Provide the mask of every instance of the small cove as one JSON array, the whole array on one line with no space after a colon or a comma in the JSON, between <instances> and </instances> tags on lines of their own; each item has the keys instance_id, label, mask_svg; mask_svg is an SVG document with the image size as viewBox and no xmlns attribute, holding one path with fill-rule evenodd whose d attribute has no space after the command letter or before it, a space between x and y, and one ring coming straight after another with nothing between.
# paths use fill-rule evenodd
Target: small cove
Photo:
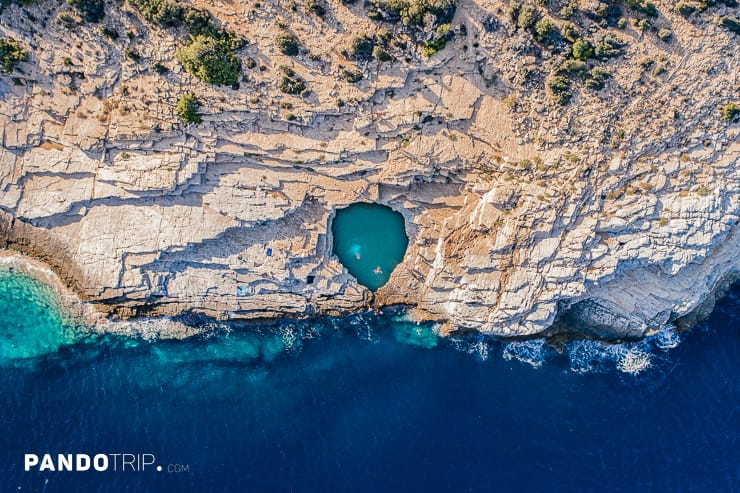
<instances>
[{"instance_id":1,"label":"small cove","mask_svg":"<svg viewBox=\"0 0 740 493\"><path fill-rule=\"evenodd\" d=\"M396 266L402 261L408 245L403 216L389 207L371 203L356 203L337 211L331 227L333 238L333 252L350 273L361 284L374 292L386 284Z\"/></svg>"}]
</instances>

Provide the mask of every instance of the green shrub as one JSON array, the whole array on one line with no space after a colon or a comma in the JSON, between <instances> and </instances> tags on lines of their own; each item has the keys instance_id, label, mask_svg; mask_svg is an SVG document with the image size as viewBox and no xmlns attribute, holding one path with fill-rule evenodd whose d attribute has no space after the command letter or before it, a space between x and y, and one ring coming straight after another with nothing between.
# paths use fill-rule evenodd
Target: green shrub
<instances>
[{"instance_id":1,"label":"green shrub","mask_svg":"<svg viewBox=\"0 0 740 493\"><path fill-rule=\"evenodd\" d=\"M323 4L316 0L309 0L307 7L310 12L318 16L323 18L326 13L326 8Z\"/></svg>"},{"instance_id":2,"label":"green shrub","mask_svg":"<svg viewBox=\"0 0 740 493\"><path fill-rule=\"evenodd\" d=\"M586 63L582 61L576 60L568 59L555 69L555 75L565 75L573 77L574 76L581 77L585 75L587 68Z\"/></svg>"},{"instance_id":3,"label":"green shrub","mask_svg":"<svg viewBox=\"0 0 740 493\"><path fill-rule=\"evenodd\" d=\"M516 22L518 27L524 29L530 28L536 24L537 20L537 10L533 6L529 5L522 5L519 9Z\"/></svg>"},{"instance_id":4,"label":"green shrub","mask_svg":"<svg viewBox=\"0 0 740 493\"><path fill-rule=\"evenodd\" d=\"M441 37L434 40L426 42L422 45L422 54L426 57L430 57L437 53L445 48L447 39L445 37Z\"/></svg>"},{"instance_id":5,"label":"green shrub","mask_svg":"<svg viewBox=\"0 0 740 493\"><path fill-rule=\"evenodd\" d=\"M230 33L223 30L218 27L209 13L188 6L183 9L182 18L182 22L186 27L192 36L202 35L225 41L231 41L234 36Z\"/></svg>"},{"instance_id":6,"label":"green shrub","mask_svg":"<svg viewBox=\"0 0 740 493\"><path fill-rule=\"evenodd\" d=\"M289 33L283 32L276 37L276 44L281 53L290 56L295 56L299 54L299 49L300 45L295 37Z\"/></svg>"},{"instance_id":7,"label":"green shrub","mask_svg":"<svg viewBox=\"0 0 740 493\"><path fill-rule=\"evenodd\" d=\"M176 106L176 113L184 123L193 123L198 124L202 122L202 118L197 109L199 105L195 97L192 93L186 93L181 96Z\"/></svg>"},{"instance_id":8,"label":"green shrub","mask_svg":"<svg viewBox=\"0 0 740 493\"><path fill-rule=\"evenodd\" d=\"M0 38L0 63L2 66L2 72L8 74L12 73L17 63L27 61L28 59L28 53L23 49L22 49L17 41Z\"/></svg>"},{"instance_id":9,"label":"green shrub","mask_svg":"<svg viewBox=\"0 0 740 493\"><path fill-rule=\"evenodd\" d=\"M382 43L386 44L390 42L392 38L391 32L386 29L379 29L376 33L376 38Z\"/></svg>"},{"instance_id":10,"label":"green shrub","mask_svg":"<svg viewBox=\"0 0 740 493\"><path fill-rule=\"evenodd\" d=\"M723 16L718 19L719 25L728 29L736 34L740 35L740 20L734 17L730 16Z\"/></svg>"},{"instance_id":11,"label":"green shrub","mask_svg":"<svg viewBox=\"0 0 740 493\"><path fill-rule=\"evenodd\" d=\"M242 74L241 60L231 51L230 43L202 35L190 38L186 45L177 52L176 57L186 70L196 77L210 84L217 85L236 86Z\"/></svg>"},{"instance_id":12,"label":"green shrub","mask_svg":"<svg viewBox=\"0 0 740 493\"><path fill-rule=\"evenodd\" d=\"M145 19L161 27L176 27L183 23L183 7L179 4L172 0L128 0L132 5L141 12Z\"/></svg>"},{"instance_id":13,"label":"green shrub","mask_svg":"<svg viewBox=\"0 0 740 493\"><path fill-rule=\"evenodd\" d=\"M153 70L160 75L162 75L168 72L169 70L166 66L161 63L161 62L158 61L153 63L150 67Z\"/></svg>"},{"instance_id":14,"label":"green shrub","mask_svg":"<svg viewBox=\"0 0 740 493\"><path fill-rule=\"evenodd\" d=\"M668 29L664 28L662 28L658 31L657 36L661 41L665 42L669 42L673 35L672 31Z\"/></svg>"},{"instance_id":15,"label":"green shrub","mask_svg":"<svg viewBox=\"0 0 740 493\"><path fill-rule=\"evenodd\" d=\"M736 119L740 116L740 106L736 103L732 102L725 105L721 108L722 120L730 121L734 121Z\"/></svg>"},{"instance_id":16,"label":"green shrub","mask_svg":"<svg viewBox=\"0 0 740 493\"><path fill-rule=\"evenodd\" d=\"M453 18L456 7L456 0L371 0L371 4L384 13L386 18L391 22L399 20L405 25L414 26L418 28L424 25L425 17L429 15L433 16L432 28L442 24L449 23Z\"/></svg>"},{"instance_id":17,"label":"green shrub","mask_svg":"<svg viewBox=\"0 0 740 493\"><path fill-rule=\"evenodd\" d=\"M562 7L559 13L564 19L568 19L572 17L575 13L579 6L578 0L571 0L563 7Z\"/></svg>"},{"instance_id":18,"label":"green shrub","mask_svg":"<svg viewBox=\"0 0 740 493\"><path fill-rule=\"evenodd\" d=\"M608 34L597 43L594 52L596 57L604 59L620 56L623 52L624 46L626 44L613 34Z\"/></svg>"},{"instance_id":19,"label":"green shrub","mask_svg":"<svg viewBox=\"0 0 740 493\"><path fill-rule=\"evenodd\" d=\"M384 49L379 46L375 46L372 53L373 57L379 62L389 62L393 60L393 57Z\"/></svg>"},{"instance_id":20,"label":"green shrub","mask_svg":"<svg viewBox=\"0 0 740 493\"><path fill-rule=\"evenodd\" d=\"M580 33L577 28L573 23L569 22L563 22L561 26L561 33L564 38L574 43L579 37Z\"/></svg>"},{"instance_id":21,"label":"green shrub","mask_svg":"<svg viewBox=\"0 0 740 493\"><path fill-rule=\"evenodd\" d=\"M547 86L554 101L558 104L564 106L571 100L572 96L570 82L566 77L560 76L555 76L547 79Z\"/></svg>"},{"instance_id":22,"label":"green shrub","mask_svg":"<svg viewBox=\"0 0 740 493\"><path fill-rule=\"evenodd\" d=\"M590 72L590 77L587 79L585 84L587 88L595 90L599 90L603 89L606 81L611 75L607 70L601 67L594 67Z\"/></svg>"},{"instance_id":23,"label":"green shrub","mask_svg":"<svg viewBox=\"0 0 740 493\"><path fill-rule=\"evenodd\" d=\"M510 1L507 9L507 13L509 16L512 22L516 23L521 7L520 3L514 0Z\"/></svg>"},{"instance_id":24,"label":"green shrub","mask_svg":"<svg viewBox=\"0 0 740 493\"><path fill-rule=\"evenodd\" d=\"M89 22L100 22L105 16L104 4L103 0L67 0L67 3L76 10L77 10L84 19Z\"/></svg>"},{"instance_id":25,"label":"green shrub","mask_svg":"<svg viewBox=\"0 0 740 493\"><path fill-rule=\"evenodd\" d=\"M295 95L303 93L306 89L305 82L289 67L281 65L280 70L282 74L281 80L279 84L279 89L284 93Z\"/></svg>"},{"instance_id":26,"label":"green shrub","mask_svg":"<svg viewBox=\"0 0 740 493\"><path fill-rule=\"evenodd\" d=\"M695 12L698 8L693 4L688 2L682 1L675 5L675 11L684 16L687 16Z\"/></svg>"},{"instance_id":27,"label":"green shrub","mask_svg":"<svg viewBox=\"0 0 740 493\"><path fill-rule=\"evenodd\" d=\"M363 79L364 75L360 70L354 69L342 69L341 72L342 76L346 81L350 83L354 83L358 82Z\"/></svg>"},{"instance_id":28,"label":"green shrub","mask_svg":"<svg viewBox=\"0 0 740 493\"><path fill-rule=\"evenodd\" d=\"M582 38L577 39L572 47L572 53L573 57L577 60L586 61L594 55L594 50L590 43Z\"/></svg>"},{"instance_id":29,"label":"green shrub","mask_svg":"<svg viewBox=\"0 0 740 493\"><path fill-rule=\"evenodd\" d=\"M642 0L625 0L625 4L637 11L644 13L649 16L654 17L658 15L657 6L653 3L648 1Z\"/></svg>"},{"instance_id":30,"label":"green shrub","mask_svg":"<svg viewBox=\"0 0 740 493\"><path fill-rule=\"evenodd\" d=\"M106 26L102 26L100 30L101 34L112 40L116 40L120 38L118 31L113 28Z\"/></svg>"},{"instance_id":31,"label":"green shrub","mask_svg":"<svg viewBox=\"0 0 740 493\"><path fill-rule=\"evenodd\" d=\"M557 29L554 23L548 17L543 17L536 23L534 28L536 36L540 41L544 42L549 40L553 38L557 33Z\"/></svg>"},{"instance_id":32,"label":"green shrub","mask_svg":"<svg viewBox=\"0 0 740 493\"><path fill-rule=\"evenodd\" d=\"M360 35L362 36L357 36L352 39L349 46L345 52L347 58L359 61L367 61L373 58L373 50L375 46L375 41L366 35Z\"/></svg>"}]
</instances>

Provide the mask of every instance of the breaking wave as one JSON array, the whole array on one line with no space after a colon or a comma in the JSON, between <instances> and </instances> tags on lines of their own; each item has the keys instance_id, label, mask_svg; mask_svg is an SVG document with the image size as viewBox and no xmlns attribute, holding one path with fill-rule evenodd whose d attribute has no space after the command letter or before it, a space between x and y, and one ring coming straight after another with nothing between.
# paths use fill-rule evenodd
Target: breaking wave
<instances>
[{"instance_id":1,"label":"breaking wave","mask_svg":"<svg viewBox=\"0 0 740 493\"><path fill-rule=\"evenodd\" d=\"M17 365L20 360L53 354L73 344L106 344L100 337L107 337L106 341L126 348L148 343L164 361L230 361L234 362L271 361L283 355L295 355L321 338L353 336L373 344L391 338L397 343L425 350L448 348L470 355L481 361L500 360L524 364L536 370L549 363L562 364L570 371L581 374L615 371L635 376L664 368L670 351L678 347L682 338L674 326L669 325L641 340L616 344L597 340L575 339L554 347L544 338L519 341L499 341L478 333L441 337L439 323L413 321L405 311L392 309L379 313L365 313L342 317L329 317L306 320L279 320L262 323L234 323L200 320L188 324L184 319L164 317L100 323L94 330L76 323L64 315L64 310L51 288L30 278L5 272L0 279L4 304L19 312L0 329L0 364Z\"/></svg>"}]
</instances>

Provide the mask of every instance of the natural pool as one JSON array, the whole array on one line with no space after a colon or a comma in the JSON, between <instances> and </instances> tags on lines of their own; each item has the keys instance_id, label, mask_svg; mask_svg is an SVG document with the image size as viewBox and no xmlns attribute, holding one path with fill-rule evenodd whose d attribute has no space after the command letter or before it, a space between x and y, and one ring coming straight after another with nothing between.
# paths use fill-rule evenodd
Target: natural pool
<instances>
[{"instance_id":1,"label":"natural pool","mask_svg":"<svg viewBox=\"0 0 740 493\"><path fill-rule=\"evenodd\" d=\"M370 203L357 203L337 211L331 227L333 238L333 251L349 272L361 284L374 291L386 284L394 268L403 260L408 244L408 237L406 236L403 215L386 206Z\"/></svg>"}]
</instances>

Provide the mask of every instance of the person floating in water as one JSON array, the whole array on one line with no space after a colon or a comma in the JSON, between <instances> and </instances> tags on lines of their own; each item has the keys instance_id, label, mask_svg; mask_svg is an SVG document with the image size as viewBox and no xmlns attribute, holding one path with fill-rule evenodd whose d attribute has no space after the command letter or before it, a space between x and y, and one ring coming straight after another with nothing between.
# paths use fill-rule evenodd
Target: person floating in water
<instances>
[{"instance_id":1,"label":"person floating in water","mask_svg":"<svg viewBox=\"0 0 740 493\"><path fill-rule=\"evenodd\" d=\"M380 266L377 266L374 270L373 272L377 275L379 275L383 273L383 272Z\"/></svg>"},{"instance_id":2,"label":"person floating in water","mask_svg":"<svg viewBox=\"0 0 740 493\"><path fill-rule=\"evenodd\" d=\"M354 244L350 246L350 252L354 255L357 260L361 260L360 250L361 252L361 246L357 244Z\"/></svg>"}]
</instances>

